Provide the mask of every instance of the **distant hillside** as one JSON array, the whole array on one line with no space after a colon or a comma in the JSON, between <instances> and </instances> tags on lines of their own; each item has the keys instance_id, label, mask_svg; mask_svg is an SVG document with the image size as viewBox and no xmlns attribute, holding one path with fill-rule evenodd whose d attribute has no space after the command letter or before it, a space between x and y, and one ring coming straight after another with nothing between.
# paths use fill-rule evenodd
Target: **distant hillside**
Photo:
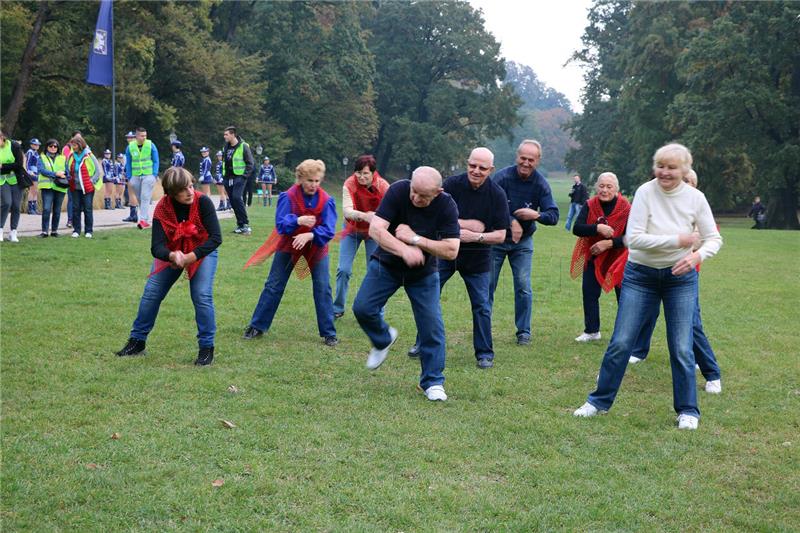
<instances>
[{"instance_id":1,"label":"distant hillside","mask_svg":"<svg viewBox=\"0 0 800 533\"><path fill-rule=\"evenodd\" d=\"M523 138L535 138L543 144L543 159L540 167L546 171L560 171L567 170L564 163L564 158L568 150L578 145L571 139L569 132L563 130L562 126L574 116L569 100L564 95L540 81L531 67L507 60L505 83L512 85L524 104L517 110L522 123L513 130L511 141L507 138L497 138L486 143L495 154L497 168L512 164L515 158L515 151L518 144Z\"/></svg>"}]
</instances>

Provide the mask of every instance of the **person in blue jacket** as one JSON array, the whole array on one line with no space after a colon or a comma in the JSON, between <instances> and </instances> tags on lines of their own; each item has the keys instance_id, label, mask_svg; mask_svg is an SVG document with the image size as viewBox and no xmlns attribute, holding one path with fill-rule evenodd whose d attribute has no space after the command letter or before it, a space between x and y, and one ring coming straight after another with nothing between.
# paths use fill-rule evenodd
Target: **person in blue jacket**
<instances>
[{"instance_id":1,"label":"person in blue jacket","mask_svg":"<svg viewBox=\"0 0 800 533\"><path fill-rule=\"evenodd\" d=\"M182 151L182 142L177 139L171 142L171 147L173 154L171 164L171 166L176 167L181 167L181 168L185 166L185 157Z\"/></svg>"},{"instance_id":2,"label":"person in blue jacket","mask_svg":"<svg viewBox=\"0 0 800 533\"><path fill-rule=\"evenodd\" d=\"M150 209L152 194L159 171L159 155L155 144L147 138L146 128L138 127L135 133L135 140L129 143L125 155L126 163L125 172L136 198L130 197L130 204L132 215L136 215L136 207L135 203L138 199L139 209L137 227L144 229L150 227L151 214Z\"/></svg>"},{"instance_id":3,"label":"person in blue jacket","mask_svg":"<svg viewBox=\"0 0 800 533\"><path fill-rule=\"evenodd\" d=\"M210 197L210 190L213 180L211 172L212 163L209 154L209 148L205 146L200 148L201 159L199 167L198 180L201 189L204 194Z\"/></svg>"},{"instance_id":4,"label":"person in blue jacket","mask_svg":"<svg viewBox=\"0 0 800 533\"><path fill-rule=\"evenodd\" d=\"M274 166L270 164L270 157L264 157L262 167L261 165L257 181L261 186L262 194L263 206L271 206L272 190L273 185L277 183L277 179Z\"/></svg>"},{"instance_id":5,"label":"person in blue jacket","mask_svg":"<svg viewBox=\"0 0 800 533\"><path fill-rule=\"evenodd\" d=\"M220 198L219 205L216 211L224 211L232 209L231 205L224 186L223 169L224 171L223 154L222 150L216 153L217 162L214 165L213 179Z\"/></svg>"},{"instance_id":6,"label":"person in blue jacket","mask_svg":"<svg viewBox=\"0 0 800 533\"><path fill-rule=\"evenodd\" d=\"M40 214L38 211L38 178L40 162L40 158L39 149L41 145L38 138L32 138L29 142L30 148L25 155L25 168L32 181L32 185L28 188L28 196L27 213L30 215L36 215Z\"/></svg>"},{"instance_id":7,"label":"person in blue jacket","mask_svg":"<svg viewBox=\"0 0 800 533\"><path fill-rule=\"evenodd\" d=\"M102 165L103 175L104 209L108 210L113 209L112 202L114 179L114 162L112 158L112 153L110 149L105 149L101 163Z\"/></svg>"},{"instance_id":8,"label":"person in blue jacket","mask_svg":"<svg viewBox=\"0 0 800 533\"><path fill-rule=\"evenodd\" d=\"M512 269L515 300L515 314L517 345L527 345L531 343L531 323L532 305L531 272L533 253L533 234L536 230L536 223L553 226L558 223L559 211L547 181L537 168L541 160L542 146L537 140L523 140L517 150L516 164L499 170L492 179L505 191L509 203L510 221L510 228L504 243L492 246L493 277L490 290L492 304L503 264L507 257Z\"/></svg>"}]
</instances>

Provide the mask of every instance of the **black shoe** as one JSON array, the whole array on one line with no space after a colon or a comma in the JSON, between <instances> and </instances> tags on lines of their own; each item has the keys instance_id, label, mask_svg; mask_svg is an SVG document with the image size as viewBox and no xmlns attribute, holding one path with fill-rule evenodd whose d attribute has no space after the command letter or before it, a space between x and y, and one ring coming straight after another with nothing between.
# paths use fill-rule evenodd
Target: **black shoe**
<instances>
[{"instance_id":1,"label":"black shoe","mask_svg":"<svg viewBox=\"0 0 800 533\"><path fill-rule=\"evenodd\" d=\"M119 351L114 353L119 356L132 356L137 355L144 354L145 350L145 341L137 339L130 338L125 346Z\"/></svg>"},{"instance_id":2,"label":"black shoe","mask_svg":"<svg viewBox=\"0 0 800 533\"><path fill-rule=\"evenodd\" d=\"M491 368L495 365L493 365L493 360L488 359L486 358L482 358L477 360L477 367L482 369L486 369Z\"/></svg>"},{"instance_id":3,"label":"black shoe","mask_svg":"<svg viewBox=\"0 0 800 533\"><path fill-rule=\"evenodd\" d=\"M517 335L517 345L523 346L526 345L530 345L531 343L531 339L530 335L524 334L521 334Z\"/></svg>"},{"instance_id":4,"label":"black shoe","mask_svg":"<svg viewBox=\"0 0 800 533\"><path fill-rule=\"evenodd\" d=\"M214 357L214 347L201 347L198 352L198 356L193 365L201 366L211 365Z\"/></svg>"},{"instance_id":5,"label":"black shoe","mask_svg":"<svg viewBox=\"0 0 800 533\"><path fill-rule=\"evenodd\" d=\"M54 231L50 233L50 236L55 238L59 237L59 233L56 231Z\"/></svg>"},{"instance_id":6,"label":"black shoe","mask_svg":"<svg viewBox=\"0 0 800 533\"><path fill-rule=\"evenodd\" d=\"M329 336L324 338L324 341L323 341L325 345L331 347L335 346L339 344L339 339L335 336Z\"/></svg>"},{"instance_id":7,"label":"black shoe","mask_svg":"<svg viewBox=\"0 0 800 533\"><path fill-rule=\"evenodd\" d=\"M243 339L249 340L262 336L264 332L252 326L248 326L245 331L243 335Z\"/></svg>"},{"instance_id":8,"label":"black shoe","mask_svg":"<svg viewBox=\"0 0 800 533\"><path fill-rule=\"evenodd\" d=\"M45 232L41 232L38 236L40 238L47 238L48 236L49 235Z\"/></svg>"},{"instance_id":9,"label":"black shoe","mask_svg":"<svg viewBox=\"0 0 800 533\"><path fill-rule=\"evenodd\" d=\"M344 316L344 312L337 312L339 313L334 313L334 319L338 319Z\"/></svg>"},{"instance_id":10,"label":"black shoe","mask_svg":"<svg viewBox=\"0 0 800 533\"><path fill-rule=\"evenodd\" d=\"M121 220L124 222L137 222L138 220L139 219L135 216L129 216Z\"/></svg>"},{"instance_id":11,"label":"black shoe","mask_svg":"<svg viewBox=\"0 0 800 533\"><path fill-rule=\"evenodd\" d=\"M408 356L414 358L419 357L419 347L416 343L409 348L409 349L407 353Z\"/></svg>"}]
</instances>

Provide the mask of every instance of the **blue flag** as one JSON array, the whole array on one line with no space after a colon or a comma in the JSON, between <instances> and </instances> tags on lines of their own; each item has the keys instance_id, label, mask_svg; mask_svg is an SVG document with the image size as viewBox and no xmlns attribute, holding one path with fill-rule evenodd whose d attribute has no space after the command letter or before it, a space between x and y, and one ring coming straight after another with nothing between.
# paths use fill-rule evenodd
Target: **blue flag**
<instances>
[{"instance_id":1,"label":"blue flag","mask_svg":"<svg viewBox=\"0 0 800 533\"><path fill-rule=\"evenodd\" d=\"M113 7L112 0L101 0L99 12L91 50L89 56L86 82L92 84L106 86L111 86L113 82L113 39L112 35L113 27Z\"/></svg>"}]
</instances>

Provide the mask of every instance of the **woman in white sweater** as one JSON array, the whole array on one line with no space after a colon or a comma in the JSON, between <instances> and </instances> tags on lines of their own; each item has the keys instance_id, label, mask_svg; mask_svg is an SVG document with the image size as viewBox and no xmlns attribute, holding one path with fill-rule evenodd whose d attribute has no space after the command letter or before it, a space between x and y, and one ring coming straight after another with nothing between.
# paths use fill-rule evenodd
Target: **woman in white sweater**
<instances>
[{"instance_id":1,"label":"woman in white sweater","mask_svg":"<svg viewBox=\"0 0 800 533\"><path fill-rule=\"evenodd\" d=\"M692 349L692 324L697 298L697 265L716 254L722 243L709 205L702 193L682 181L693 165L689 149L679 144L669 144L657 150L653 158L654 179L641 186L636 192L628 222L626 237L629 253L613 335L602 362L596 390L589 395L586 403L574 412L575 416L587 417L606 412L614 401L626 369L630 353L643 326L652 321L663 301L673 382L674 409L678 415L678 429L697 429L700 415L697 400L694 357Z\"/></svg>"}]
</instances>

